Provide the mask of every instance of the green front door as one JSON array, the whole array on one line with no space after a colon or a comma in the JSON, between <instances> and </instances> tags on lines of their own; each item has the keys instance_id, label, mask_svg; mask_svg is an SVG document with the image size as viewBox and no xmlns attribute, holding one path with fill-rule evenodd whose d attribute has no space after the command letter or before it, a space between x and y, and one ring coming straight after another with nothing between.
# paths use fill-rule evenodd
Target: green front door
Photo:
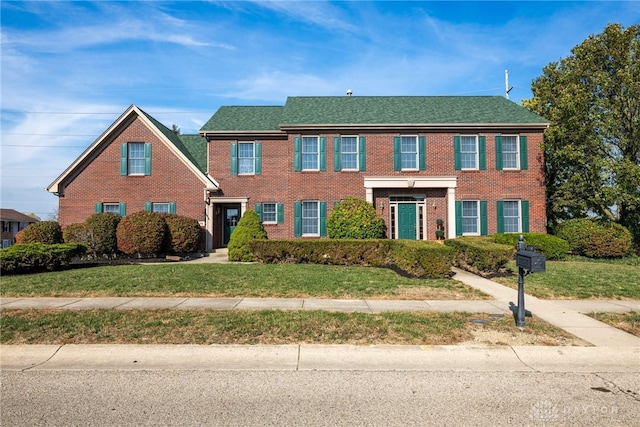
<instances>
[{"instance_id":1,"label":"green front door","mask_svg":"<svg viewBox=\"0 0 640 427\"><path fill-rule=\"evenodd\" d=\"M228 244L231 235L237 224L239 217L240 209L236 207L224 207L224 219L223 217L224 224L224 240L223 242L225 246Z\"/></svg>"},{"instance_id":2,"label":"green front door","mask_svg":"<svg viewBox=\"0 0 640 427\"><path fill-rule=\"evenodd\" d=\"M398 205L398 239L405 239L416 240L416 204L412 203L402 203Z\"/></svg>"}]
</instances>

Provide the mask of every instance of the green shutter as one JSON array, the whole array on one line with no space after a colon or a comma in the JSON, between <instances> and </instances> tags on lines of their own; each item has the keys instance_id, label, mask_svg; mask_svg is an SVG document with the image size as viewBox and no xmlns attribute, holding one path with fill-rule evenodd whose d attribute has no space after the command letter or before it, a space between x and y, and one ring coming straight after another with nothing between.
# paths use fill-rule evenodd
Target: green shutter
<instances>
[{"instance_id":1,"label":"green shutter","mask_svg":"<svg viewBox=\"0 0 640 427\"><path fill-rule=\"evenodd\" d=\"M299 137L295 137L294 140L294 171L301 171L302 167L301 148L301 138Z\"/></svg>"},{"instance_id":2,"label":"green shutter","mask_svg":"<svg viewBox=\"0 0 640 427\"><path fill-rule=\"evenodd\" d=\"M359 171L366 171L366 137L362 136L360 137L359 138L359 146L358 150L359 154Z\"/></svg>"},{"instance_id":3,"label":"green shutter","mask_svg":"<svg viewBox=\"0 0 640 427\"><path fill-rule=\"evenodd\" d=\"M176 214L176 202L170 202L169 205L169 213L172 214Z\"/></svg>"},{"instance_id":4,"label":"green shutter","mask_svg":"<svg viewBox=\"0 0 640 427\"><path fill-rule=\"evenodd\" d=\"M455 170L461 170L461 155L460 146L461 142L460 140L460 136L454 136L454 166Z\"/></svg>"},{"instance_id":5,"label":"green shutter","mask_svg":"<svg viewBox=\"0 0 640 427\"><path fill-rule=\"evenodd\" d=\"M320 161L319 159L320 167L320 171L326 171L326 137L320 137L319 140L319 151Z\"/></svg>"},{"instance_id":6,"label":"green shutter","mask_svg":"<svg viewBox=\"0 0 640 427\"><path fill-rule=\"evenodd\" d=\"M497 201L497 232L500 233L504 233L504 220L503 205L503 201Z\"/></svg>"},{"instance_id":7,"label":"green shutter","mask_svg":"<svg viewBox=\"0 0 640 427\"><path fill-rule=\"evenodd\" d=\"M455 204L455 218L456 236L461 236L462 234L462 202L460 201L456 201Z\"/></svg>"},{"instance_id":8,"label":"green shutter","mask_svg":"<svg viewBox=\"0 0 640 427\"><path fill-rule=\"evenodd\" d=\"M496 170L502 170L503 168L502 147L502 137L499 135L495 137L496 157Z\"/></svg>"},{"instance_id":9,"label":"green shutter","mask_svg":"<svg viewBox=\"0 0 640 427\"><path fill-rule=\"evenodd\" d=\"M530 228L529 225L529 202L525 200L521 200L521 207L522 213L521 211L522 221L522 232L527 233L528 233Z\"/></svg>"},{"instance_id":10,"label":"green shutter","mask_svg":"<svg viewBox=\"0 0 640 427\"><path fill-rule=\"evenodd\" d=\"M120 158L120 175L122 176L126 176L128 171L127 163L128 157L128 145L127 143L123 143L122 145L121 143Z\"/></svg>"},{"instance_id":11,"label":"green shutter","mask_svg":"<svg viewBox=\"0 0 640 427\"><path fill-rule=\"evenodd\" d=\"M119 215L122 217L126 216L126 203L124 202L120 202L119 205Z\"/></svg>"},{"instance_id":12,"label":"green shutter","mask_svg":"<svg viewBox=\"0 0 640 427\"><path fill-rule=\"evenodd\" d=\"M294 202L294 236L299 238L302 234L302 203L300 202Z\"/></svg>"},{"instance_id":13,"label":"green shutter","mask_svg":"<svg viewBox=\"0 0 640 427\"><path fill-rule=\"evenodd\" d=\"M279 224L283 224L284 222L284 204L277 204L277 223Z\"/></svg>"},{"instance_id":14,"label":"green shutter","mask_svg":"<svg viewBox=\"0 0 640 427\"><path fill-rule=\"evenodd\" d=\"M478 139L479 162L479 170L486 170L486 136L479 136Z\"/></svg>"},{"instance_id":15,"label":"green shutter","mask_svg":"<svg viewBox=\"0 0 640 427\"><path fill-rule=\"evenodd\" d=\"M480 234L485 237L488 233L487 209L487 201L480 201Z\"/></svg>"},{"instance_id":16,"label":"green shutter","mask_svg":"<svg viewBox=\"0 0 640 427\"><path fill-rule=\"evenodd\" d=\"M145 169L144 174L148 176L149 175L151 175L151 148L152 148L150 143L145 143L144 145L145 165Z\"/></svg>"},{"instance_id":17,"label":"green shutter","mask_svg":"<svg viewBox=\"0 0 640 427\"><path fill-rule=\"evenodd\" d=\"M419 170L426 170L426 139L423 135L418 137L419 145Z\"/></svg>"},{"instance_id":18,"label":"green shutter","mask_svg":"<svg viewBox=\"0 0 640 427\"><path fill-rule=\"evenodd\" d=\"M326 236L327 234L326 220L327 208L327 203L325 202L319 202L320 228L320 236Z\"/></svg>"},{"instance_id":19,"label":"green shutter","mask_svg":"<svg viewBox=\"0 0 640 427\"><path fill-rule=\"evenodd\" d=\"M145 202L145 211L152 211L152 203L150 202Z\"/></svg>"},{"instance_id":20,"label":"green shutter","mask_svg":"<svg viewBox=\"0 0 640 427\"><path fill-rule=\"evenodd\" d=\"M255 174L257 175L261 175L262 169L262 146L261 142L256 142L255 145Z\"/></svg>"},{"instance_id":21,"label":"green shutter","mask_svg":"<svg viewBox=\"0 0 640 427\"><path fill-rule=\"evenodd\" d=\"M238 173L238 143L234 142L232 143L231 144L231 162L230 167L231 171L231 175L237 175Z\"/></svg>"},{"instance_id":22,"label":"green shutter","mask_svg":"<svg viewBox=\"0 0 640 427\"><path fill-rule=\"evenodd\" d=\"M334 137L333 143L334 155L334 171L337 172L341 170L341 138L339 137Z\"/></svg>"},{"instance_id":23,"label":"green shutter","mask_svg":"<svg viewBox=\"0 0 640 427\"><path fill-rule=\"evenodd\" d=\"M256 203L255 206L255 211L256 213L259 217L260 221L262 221L262 204Z\"/></svg>"},{"instance_id":24,"label":"green shutter","mask_svg":"<svg viewBox=\"0 0 640 427\"><path fill-rule=\"evenodd\" d=\"M394 136L394 171L401 171L402 166L401 157L401 138L398 136Z\"/></svg>"},{"instance_id":25,"label":"green shutter","mask_svg":"<svg viewBox=\"0 0 640 427\"><path fill-rule=\"evenodd\" d=\"M520 169L523 170L527 170L528 168L528 157L527 140L527 136L525 135L521 135L520 138Z\"/></svg>"},{"instance_id":26,"label":"green shutter","mask_svg":"<svg viewBox=\"0 0 640 427\"><path fill-rule=\"evenodd\" d=\"M96 202L95 205L95 213L102 213L103 211L103 204L100 202Z\"/></svg>"}]
</instances>

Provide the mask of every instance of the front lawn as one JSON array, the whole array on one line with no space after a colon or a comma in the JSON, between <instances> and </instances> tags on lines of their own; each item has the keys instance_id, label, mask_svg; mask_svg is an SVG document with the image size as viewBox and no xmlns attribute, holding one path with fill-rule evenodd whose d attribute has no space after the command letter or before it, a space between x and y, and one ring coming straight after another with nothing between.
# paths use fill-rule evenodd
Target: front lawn
<instances>
[{"instance_id":1,"label":"front lawn","mask_svg":"<svg viewBox=\"0 0 640 427\"><path fill-rule=\"evenodd\" d=\"M457 300L466 299L489 299L486 295L457 281L448 279L419 279L403 277L388 269L376 268L333 266L306 264L202 264L174 263L157 265L126 265L71 269L63 271L25 275L3 276L0 280L0 295L4 297L101 297L106 296L149 297L178 296L201 297L238 297L323 298L355 299L370 298Z\"/></svg>"},{"instance_id":2,"label":"front lawn","mask_svg":"<svg viewBox=\"0 0 640 427\"><path fill-rule=\"evenodd\" d=\"M581 258L573 258L566 261L546 261L546 273L534 273L525 277L525 292L536 297L547 299L640 299L640 266L635 263L622 261L617 262L589 260ZM517 290L517 267L513 261L506 264L513 274L507 277L498 277L491 279Z\"/></svg>"},{"instance_id":3,"label":"front lawn","mask_svg":"<svg viewBox=\"0 0 640 427\"><path fill-rule=\"evenodd\" d=\"M595 319L608 324L614 327L625 331L636 336L640 337L640 312L625 312L623 313L588 313L589 316L595 318Z\"/></svg>"}]
</instances>

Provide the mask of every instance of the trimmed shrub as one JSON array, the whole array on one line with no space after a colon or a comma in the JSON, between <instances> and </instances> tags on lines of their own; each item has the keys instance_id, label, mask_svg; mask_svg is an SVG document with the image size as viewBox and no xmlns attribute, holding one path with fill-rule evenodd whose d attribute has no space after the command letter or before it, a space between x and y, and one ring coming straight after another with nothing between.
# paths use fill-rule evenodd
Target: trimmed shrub
<instances>
[{"instance_id":1,"label":"trimmed shrub","mask_svg":"<svg viewBox=\"0 0 640 427\"><path fill-rule=\"evenodd\" d=\"M404 240L372 239L304 240L297 239L272 241L262 240L252 240L248 244L252 252L259 261L267 263L307 263L352 266L366 266L390 268L401 274L411 277L430 278L445 278L450 277L454 251L450 248L436 243Z\"/></svg>"},{"instance_id":2,"label":"trimmed shrub","mask_svg":"<svg viewBox=\"0 0 640 427\"><path fill-rule=\"evenodd\" d=\"M327 232L329 237L335 239L376 239L385 237L385 227L383 219L378 215L372 205L363 199L355 196L350 196L339 202L333 209L327 220Z\"/></svg>"},{"instance_id":3,"label":"trimmed shrub","mask_svg":"<svg viewBox=\"0 0 640 427\"><path fill-rule=\"evenodd\" d=\"M88 250L96 256L109 255L115 255L118 249L117 242L117 236L116 234L118 225L122 218L118 214L105 212L94 214L87 218L85 225L87 232L87 242Z\"/></svg>"},{"instance_id":4,"label":"trimmed shrub","mask_svg":"<svg viewBox=\"0 0 640 427\"><path fill-rule=\"evenodd\" d=\"M54 244L63 243L63 237L60 225L55 221L42 221L40 222L32 223L20 232L16 237L17 243L31 243Z\"/></svg>"},{"instance_id":5,"label":"trimmed shrub","mask_svg":"<svg viewBox=\"0 0 640 427\"><path fill-rule=\"evenodd\" d=\"M628 229L619 224L592 218L581 218L568 220L559 226L557 236L567 241L571 252L578 255L582 255L595 258L623 257L629 254L632 248L632 236Z\"/></svg>"},{"instance_id":6,"label":"trimmed shrub","mask_svg":"<svg viewBox=\"0 0 640 427\"><path fill-rule=\"evenodd\" d=\"M88 240L88 232L84 223L73 223L75 224L70 224L63 229L63 239L65 243L76 243L87 244Z\"/></svg>"},{"instance_id":7,"label":"trimmed shrub","mask_svg":"<svg viewBox=\"0 0 640 427\"><path fill-rule=\"evenodd\" d=\"M0 273L4 274L27 273L45 271L52 271L68 264L75 257L81 256L85 253L86 249L83 245L74 243L54 244L29 243L27 244L17 244L5 249L0 250Z\"/></svg>"},{"instance_id":8,"label":"trimmed shrub","mask_svg":"<svg viewBox=\"0 0 640 427\"><path fill-rule=\"evenodd\" d=\"M160 214L146 211L141 211L126 216L119 221L116 232L118 249L128 255L136 255L139 257L153 257L160 253L163 247L167 225L165 221Z\"/></svg>"},{"instance_id":9,"label":"trimmed shrub","mask_svg":"<svg viewBox=\"0 0 640 427\"><path fill-rule=\"evenodd\" d=\"M454 265L462 269L484 276L496 273L503 269L508 261L514 258L515 252L515 247L495 243L490 237L460 237L455 239L449 239L445 240L445 245L452 247L455 251Z\"/></svg>"},{"instance_id":10,"label":"trimmed shrub","mask_svg":"<svg viewBox=\"0 0 640 427\"><path fill-rule=\"evenodd\" d=\"M162 216L166 222L167 226L167 233L165 241L165 248L167 252L176 253L189 253L198 251L200 247L202 233L198 221L195 219L173 214L163 214Z\"/></svg>"},{"instance_id":11,"label":"trimmed shrub","mask_svg":"<svg viewBox=\"0 0 640 427\"><path fill-rule=\"evenodd\" d=\"M256 239L268 239L267 234L261 221L257 213L252 210L246 210L231 235L228 245L228 259L231 261L250 262L256 260L249 245L249 241Z\"/></svg>"},{"instance_id":12,"label":"trimmed shrub","mask_svg":"<svg viewBox=\"0 0 640 427\"><path fill-rule=\"evenodd\" d=\"M519 236L522 235L527 246L533 246L538 251L545 255L546 258L550 260L561 260L566 258L569 251L569 245L567 241L556 236L542 233L522 233L518 234L497 234L489 236L497 243L512 246L515 248L519 240Z\"/></svg>"}]
</instances>

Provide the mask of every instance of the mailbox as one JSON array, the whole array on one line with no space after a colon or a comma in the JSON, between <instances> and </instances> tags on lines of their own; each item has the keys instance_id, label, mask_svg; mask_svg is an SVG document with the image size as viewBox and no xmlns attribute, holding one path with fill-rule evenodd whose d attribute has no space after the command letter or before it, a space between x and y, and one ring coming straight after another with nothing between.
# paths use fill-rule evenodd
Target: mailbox
<instances>
[{"instance_id":1,"label":"mailbox","mask_svg":"<svg viewBox=\"0 0 640 427\"><path fill-rule=\"evenodd\" d=\"M535 252L525 250L521 250L516 252L516 263L517 267L522 268L531 272L546 272L546 260L545 256Z\"/></svg>"}]
</instances>

